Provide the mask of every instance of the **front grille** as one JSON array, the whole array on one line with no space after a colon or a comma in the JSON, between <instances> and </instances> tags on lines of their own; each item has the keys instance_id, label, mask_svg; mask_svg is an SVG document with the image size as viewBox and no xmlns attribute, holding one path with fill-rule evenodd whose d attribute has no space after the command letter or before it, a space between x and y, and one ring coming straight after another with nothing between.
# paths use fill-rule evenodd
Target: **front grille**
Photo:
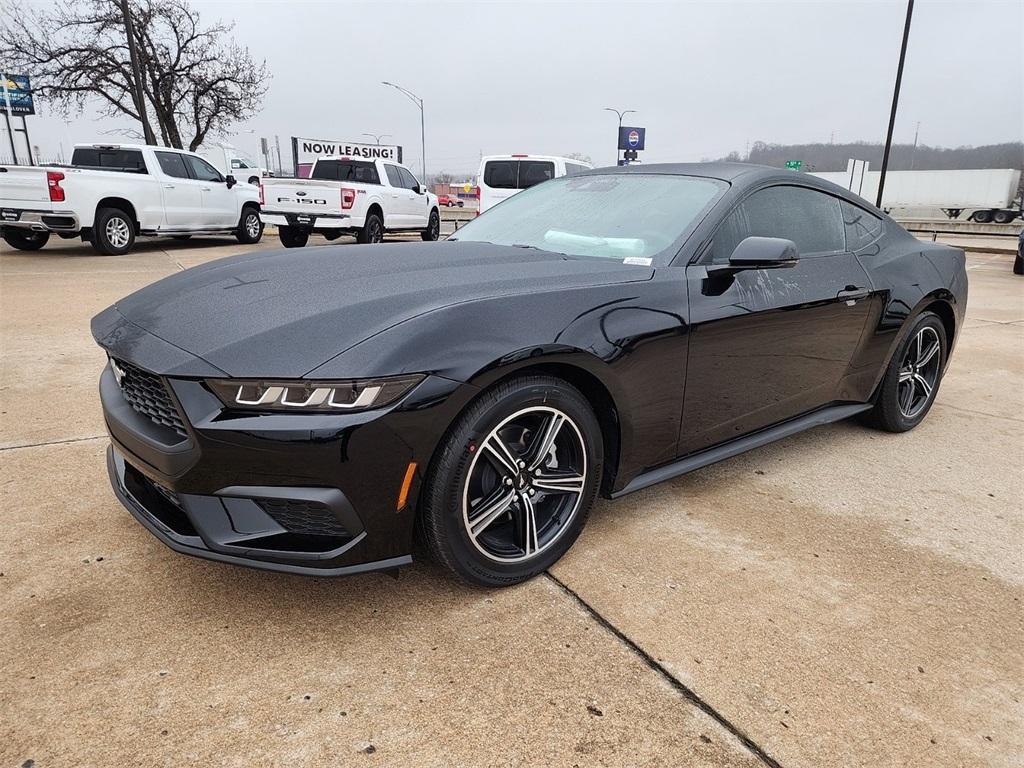
<instances>
[{"instance_id":1,"label":"front grille","mask_svg":"<svg viewBox=\"0 0 1024 768\"><path fill-rule=\"evenodd\" d=\"M123 396L135 411L147 417L156 424L169 428L183 438L187 437L187 432L175 406L171 399L166 387L160 378L153 374L142 370L128 363L119 360L115 363L122 372L120 386Z\"/></svg>"},{"instance_id":2,"label":"front grille","mask_svg":"<svg viewBox=\"0 0 1024 768\"><path fill-rule=\"evenodd\" d=\"M349 537L349 533L325 505L315 502L290 499L258 499L257 502L264 511L289 532L295 534L316 536Z\"/></svg>"}]
</instances>

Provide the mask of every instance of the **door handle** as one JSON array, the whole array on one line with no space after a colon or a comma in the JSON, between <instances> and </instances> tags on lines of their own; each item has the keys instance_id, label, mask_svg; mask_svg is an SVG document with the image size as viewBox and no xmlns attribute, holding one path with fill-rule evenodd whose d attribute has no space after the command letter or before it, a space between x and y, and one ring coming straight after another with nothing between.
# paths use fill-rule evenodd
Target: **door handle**
<instances>
[{"instance_id":1,"label":"door handle","mask_svg":"<svg viewBox=\"0 0 1024 768\"><path fill-rule=\"evenodd\" d=\"M166 189L174 189L176 185L172 184L165 184L164 187Z\"/></svg>"},{"instance_id":2,"label":"door handle","mask_svg":"<svg viewBox=\"0 0 1024 768\"><path fill-rule=\"evenodd\" d=\"M211 191L211 188L207 187L202 187L201 190L204 191Z\"/></svg>"},{"instance_id":3,"label":"door handle","mask_svg":"<svg viewBox=\"0 0 1024 768\"><path fill-rule=\"evenodd\" d=\"M850 301L854 301L868 297L871 292L869 288L863 288L848 284L844 290L840 290L837 294L837 299Z\"/></svg>"}]
</instances>

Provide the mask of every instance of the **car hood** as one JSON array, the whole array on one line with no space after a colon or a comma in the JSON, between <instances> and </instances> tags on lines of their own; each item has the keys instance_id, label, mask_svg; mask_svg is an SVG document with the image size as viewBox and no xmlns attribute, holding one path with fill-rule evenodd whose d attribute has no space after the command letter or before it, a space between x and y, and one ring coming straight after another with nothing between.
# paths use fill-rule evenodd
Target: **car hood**
<instances>
[{"instance_id":1,"label":"car hood","mask_svg":"<svg viewBox=\"0 0 1024 768\"><path fill-rule=\"evenodd\" d=\"M93 335L110 353L162 374L250 377L300 377L353 346L408 319L457 304L512 295L647 280L654 270L599 258L573 258L525 248L453 241L441 242L330 246L256 253L223 259L170 276L124 298L93 320ZM453 341L471 336L472 328L452 328Z\"/></svg>"}]
</instances>

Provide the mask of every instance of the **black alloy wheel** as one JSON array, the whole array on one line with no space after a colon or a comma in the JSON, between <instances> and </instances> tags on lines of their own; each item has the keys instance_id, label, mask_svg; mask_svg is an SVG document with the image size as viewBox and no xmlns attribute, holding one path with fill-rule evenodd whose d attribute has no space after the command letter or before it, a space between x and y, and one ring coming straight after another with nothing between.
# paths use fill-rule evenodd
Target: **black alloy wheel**
<instances>
[{"instance_id":1,"label":"black alloy wheel","mask_svg":"<svg viewBox=\"0 0 1024 768\"><path fill-rule=\"evenodd\" d=\"M436 209L431 211L428 221L428 225L427 229L421 232L421 238L425 241L435 241L439 239L440 233L440 220L438 211Z\"/></svg>"},{"instance_id":2,"label":"black alloy wheel","mask_svg":"<svg viewBox=\"0 0 1024 768\"><path fill-rule=\"evenodd\" d=\"M15 228L5 228L3 231L3 238L6 243L12 247L19 250L30 251L40 250L48 241L50 234L49 232Z\"/></svg>"},{"instance_id":3,"label":"black alloy wheel","mask_svg":"<svg viewBox=\"0 0 1024 768\"><path fill-rule=\"evenodd\" d=\"M929 310L921 314L894 355L880 385L875 406L865 417L872 425L891 432L903 432L912 429L923 420L934 402L941 379L948 351L945 327L937 315Z\"/></svg>"},{"instance_id":4,"label":"black alloy wheel","mask_svg":"<svg viewBox=\"0 0 1024 768\"><path fill-rule=\"evenodd\" d=\"M508 585L530 578L557 561L577 538L595 498L603 468L603 446L600 428L587 400L570 384L548 376L526 376L505 382L484 393L453 426L440 452L431 467L421 507L421 527L433 556L465 581L484 586Z\"/></svg>"}]
</instances>

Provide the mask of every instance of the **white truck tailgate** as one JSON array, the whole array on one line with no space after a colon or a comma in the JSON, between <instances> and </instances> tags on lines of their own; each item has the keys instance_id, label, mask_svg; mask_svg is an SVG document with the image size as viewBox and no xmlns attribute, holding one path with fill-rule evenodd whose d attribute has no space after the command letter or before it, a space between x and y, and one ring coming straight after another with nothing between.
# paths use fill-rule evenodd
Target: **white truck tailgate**
<instances>
[{"instance_id":1,"label":"white truck tailgate","mask_svg":"<svg viewBox=\"0 0 1024 768\"><path fill-rule=\"evenodd\" d=\"M17 204L23 208L29 203L46 203L48 208L50 200L47 183L46 168L18 166L0 166L0 205L10 205Z\"/></svg>"}]
</instances>

